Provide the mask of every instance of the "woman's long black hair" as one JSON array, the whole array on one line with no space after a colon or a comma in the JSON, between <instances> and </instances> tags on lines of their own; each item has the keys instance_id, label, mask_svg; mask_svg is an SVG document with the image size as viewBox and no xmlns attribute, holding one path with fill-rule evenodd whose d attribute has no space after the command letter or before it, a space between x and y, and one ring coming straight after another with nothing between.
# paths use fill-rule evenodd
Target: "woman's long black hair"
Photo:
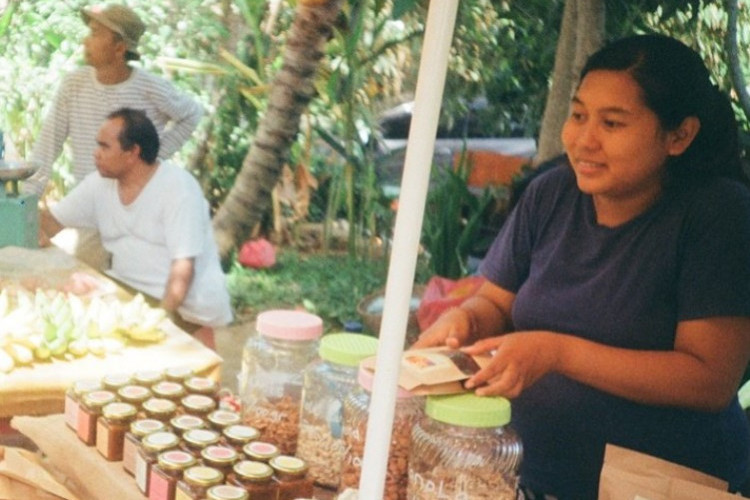
<instances>
[{"instance_id":1,"label":"woman's long black hair","mask_svg":"<svg viewBox=\"0 0 750 500\"><path fill-rule=\"evenodd\" d=\"M750 184L743 170L739 146L739 129L728 97L712 83L709 72L699 54L678 40L662 35L651 34L630 36L608 44L590 57L581 72L581 81L588 72L595 70L612 70L627 71L641 87L645 104L656 114L663 128L669 131L677 129L686 117L698 117L701 125L699 132L687 150L679 156L670 158L667 168L667 183L672 185L687 181L698 181L719 176L732 178Z\"/></svg>"}]
</instances>

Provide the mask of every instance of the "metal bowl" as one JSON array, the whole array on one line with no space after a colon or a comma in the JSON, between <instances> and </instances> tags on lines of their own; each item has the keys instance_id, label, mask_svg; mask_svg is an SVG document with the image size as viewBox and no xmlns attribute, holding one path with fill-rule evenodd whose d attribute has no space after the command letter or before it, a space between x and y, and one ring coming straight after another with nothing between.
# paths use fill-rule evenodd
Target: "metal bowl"
<instances>
[{"instance_id":1,"label":"metal bowl","mask_svg":"<svg viewBox=\"0 0 750 500\"><path fill-rule=\"evenodd\" d=\"M33 175L38 170L39 165L31 161L19 160L0 160L0 182L15 181L23 180Z\"/></svg>"}]
</instances>

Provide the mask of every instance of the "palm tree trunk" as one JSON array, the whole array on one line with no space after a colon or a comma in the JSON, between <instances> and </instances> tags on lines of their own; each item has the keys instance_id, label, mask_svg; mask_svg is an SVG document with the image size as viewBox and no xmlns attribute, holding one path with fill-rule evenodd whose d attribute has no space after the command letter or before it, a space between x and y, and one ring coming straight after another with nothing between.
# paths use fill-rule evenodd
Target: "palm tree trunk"
<instances>
[{"instance_id":1,"label":"palm tree trunk","mask_svg":"<svg viewBox=\"0 0 750 500\"><path fill-rule=\"evenodd\" d=\"M266 112L259 124L255 138L232 188L213 219L214 232L222 262L226 262L234 248L242 242L270 207L272 192L278 180L292 143L295 139L299 129L300 117L315 94L314 79L320 61L324 54L323 49L340 9L340 0L299 0L294 20L288 35L283 58L283 64L272 85Z\"/></svg>"},{"instance_id":2,"label":"palm tree trunk","mask_svg":"<svg viewBox=\"0 0 750 500\"><path fill-rule=\"evenodd\" d=\"M560 134L568 113L569 103L577 84L579 73L588 57L602 45L604 37L605 5L603 0L567 0L565 6L557 47L551 85L544 111L540 133L538 151L533 163L537 165L560 154L562 150Z\"/></svg>"}]
</instances>

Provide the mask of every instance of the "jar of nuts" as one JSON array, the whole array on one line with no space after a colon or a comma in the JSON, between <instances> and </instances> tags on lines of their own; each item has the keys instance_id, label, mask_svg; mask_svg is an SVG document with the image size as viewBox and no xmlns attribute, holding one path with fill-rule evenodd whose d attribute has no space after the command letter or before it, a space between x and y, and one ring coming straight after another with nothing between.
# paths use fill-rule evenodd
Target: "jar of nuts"
<instances>
[{"instance_id":1,"label":"jar of nuts","mask_svg":"<svg viewBox=\"0 0 750 500\"><path fill-rule=\"evenodd\" d=\"M375 355L377 348L377 339L367 335L352 333L333 333L325 336L321 339L319 351L320 359L310 364L304 372L303 400L300 419L297 455L308 463L309 469L308 474L318 485L335 489L339 486L340 467L344 454L345 446L342 435L343 419L343 401L357 387L357 376L360 360Z\"/></svg>"},{"instance_id":2,"label":"jar of nuts","mask_svg":"<svg viewBox=\"0 0 750 500\"><path fill-rule=\"evenodd\" d=\"M343 413L343 439L345 446L344 456L341 465L341 472L338 492L341 494L348 489L358 488L360 480L373 378L373 372L364 368L360 368L358 377L359 387L345 399ZM412 428L424 415L424 398L413 394L403 389L399 389L395 406L390 448L385 480L383 500L400 500L406 498L408 478L408 458Z\"/></svg>"},{"instance_id":3,"label":"jar of nuts","mask_svg":"<svg viewBox=\"0 0 750 500\"><path fill-rule=\"evenodd\" d=\"M294 454L296 450L303 378L303 371L309 363L317 358L318 341L323 330L322 320L318 316L300 311L273 310L260 313L256 321L256 334L248 339L243 352L242 365L239 381L239 393L241 398L243 423L257 429L260 433L260 439L273 443L285 454Z\"/></svg>"},{"instance_id":4,"label":"jar of nuts","mask_svg":"<svg viewBox=\"0 0 750 500\"><path fill-rule=\"evenodd\" d=\"M518 480L518 471L522 456L522 445L516 433L509 428L511 409L509 401L500 397L479 397L470 392L455 395L427 396L424 416L412 429L412 434L408 468L409 473L407 499L414 500L456 499L461 498L503 500L515 500Z\"/></svg>"}]
</instances>

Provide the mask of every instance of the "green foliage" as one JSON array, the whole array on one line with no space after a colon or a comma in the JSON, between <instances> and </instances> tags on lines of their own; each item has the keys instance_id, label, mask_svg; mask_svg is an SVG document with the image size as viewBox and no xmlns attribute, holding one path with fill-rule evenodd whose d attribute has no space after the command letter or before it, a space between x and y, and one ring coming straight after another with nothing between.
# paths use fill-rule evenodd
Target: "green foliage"
<instances>
[{"instance_id":1,"label":"green foliage","mask_svg":"<svg viewBox=\"0 0 750 500\"><path fill-rule=\"evenodd\" d=\"M486 188L478 195L467 186L468 169L464 160L456 171L450 168L436 171L436 180L427 197L422 235L422 242L429 256L429 267L433 274L447 278L456 279L468 275L468 259L470 255L483 255L488 243L481 238L484 227L492 217L498 206L502 206L509 193L503 188Z\"/></svg>"},{"instance_id":2,"label":"green foliage","mask_svg":"<svg viewBox=\"0 0 750 500\"><path fill-rule=\"evenodd\" d=\"M382 259L358 259L343 255L301 254L291 250L278 252L276 265L268 269L256 270L245 268L235 262L227 277L234 307L240 316L249 317L265 310L276 308L296 308L301 307L322 317L325 325L331 328L341 330L345 322L359 319L356 309L357 304L361 298L384 286L387 275L387 263ZM427 279L423 267L418 279Z\"/></svg>"}]
</instances>

